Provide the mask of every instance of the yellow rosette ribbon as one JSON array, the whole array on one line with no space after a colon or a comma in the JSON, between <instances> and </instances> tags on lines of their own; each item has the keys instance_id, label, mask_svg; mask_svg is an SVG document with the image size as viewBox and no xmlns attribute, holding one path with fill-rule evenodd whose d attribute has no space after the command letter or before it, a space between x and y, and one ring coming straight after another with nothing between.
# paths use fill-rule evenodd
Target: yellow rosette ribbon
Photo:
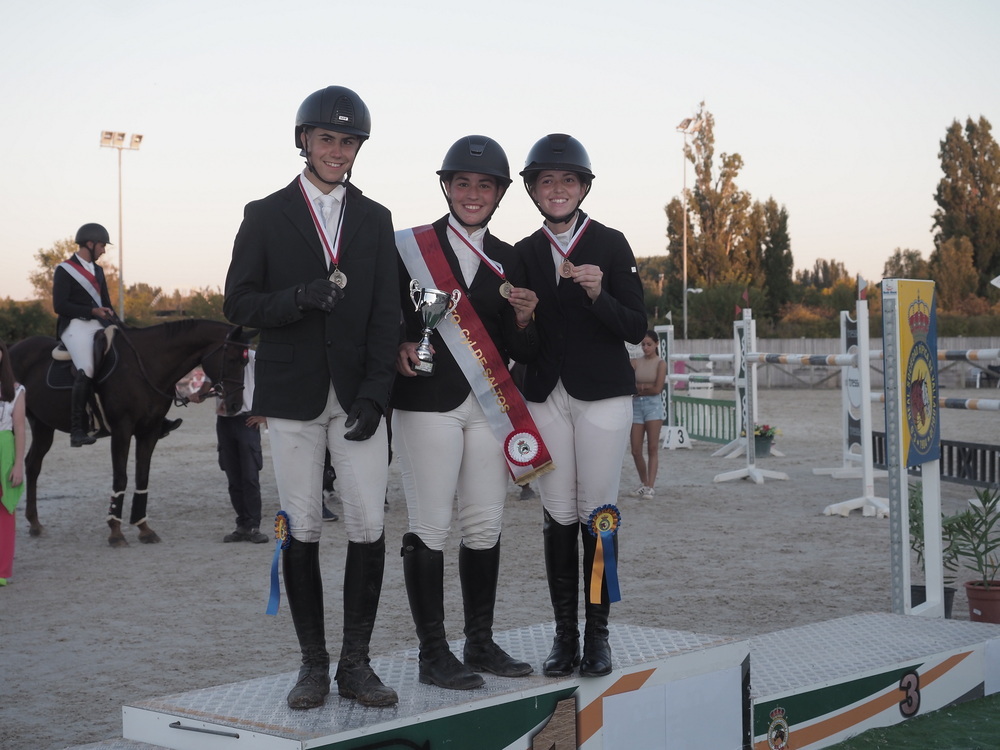
<instances>
[{"instance_id":1,"label":"yellow rosette ribbon","mask_svg":"<svg viewBox=\"0 0 1000 750\"><path fill-rule=\"evenodd\" d=\"M601 603L602 581L606 579L610 602L617 602L621 600L613 538L621 524L621 513L615 505L605 505L595 509L591 514L586 527L589 533L596 538L596 548L591 572L588 601L595 604Z\"/></svg>"}]
</instances>

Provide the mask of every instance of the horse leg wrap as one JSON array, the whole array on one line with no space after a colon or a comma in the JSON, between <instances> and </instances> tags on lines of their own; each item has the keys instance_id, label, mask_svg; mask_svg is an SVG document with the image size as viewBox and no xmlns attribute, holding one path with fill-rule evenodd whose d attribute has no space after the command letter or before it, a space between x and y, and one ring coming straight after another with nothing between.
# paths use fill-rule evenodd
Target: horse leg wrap
<instances>
[{"instance_id":1,"label":"horse leg wrap","mask_svg":"<svg viewBox=\"0 0 1000 750\"><path fill-rule=\"evenodd\" d=\"M114 521L121 522L123 510L123 502L125 491L123 490L112 494L108 514L108 521Z\"/></svg>"},{"instance_id":2,"label":"horse leg wrap","mask_svg":"<svg viewBox=\"0 0 1000 750\"><path fill-rule=\"evenodd\" d=\"M134 526L146 521L146 516L148 493L148 489L134 490L131 506L130 524Z\"/></svg>"}]
</instances>

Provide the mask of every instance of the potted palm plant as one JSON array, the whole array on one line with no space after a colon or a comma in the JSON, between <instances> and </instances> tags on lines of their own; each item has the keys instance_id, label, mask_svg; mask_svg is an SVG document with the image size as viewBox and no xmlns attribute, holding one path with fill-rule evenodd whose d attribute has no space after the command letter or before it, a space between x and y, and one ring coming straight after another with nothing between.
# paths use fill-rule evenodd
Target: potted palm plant
<instances>
[{"instance_id":1,"label":"potted palm plant","mask_svg":"<svg viewBox=\"0 0 1000 750\"><path fill-rule=\"evenodd\" d=\"M1000 623L1000 581L997 576L1000 569L1000 527L1000 485L976 490L976 500L966 510L954 517L953 535L957 553L963 567L974 572L977 578L964 584L969 603L970 620Z\"/></svg>"},{"instance_id":2,"label":"potted palm plant","mask_svg":"<svg viewBox=\"0 0 1000 750\"><path fill-rule=\"evenodd\" d=\"M958 553L954 537L954 525L958 516L946 516L942 513L942 562L944 570L944 606L945 618L951 619L954 599L957 590L954 585L959 564ZM922 571L925 571L925 548L922 491L922 485L918 483L909 484L908 498L910 546ZM926 584L911 584L911 607L926 602Z\"/></svg>"}]
</instances>

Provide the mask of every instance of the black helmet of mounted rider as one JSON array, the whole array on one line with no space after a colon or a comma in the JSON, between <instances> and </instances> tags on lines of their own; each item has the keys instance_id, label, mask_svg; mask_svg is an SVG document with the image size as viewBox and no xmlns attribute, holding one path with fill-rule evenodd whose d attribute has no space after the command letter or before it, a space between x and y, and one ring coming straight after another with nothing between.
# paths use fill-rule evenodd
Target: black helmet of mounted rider
<instances>
[{"instance_id":1,"label":"black helmet of mounted rider","mask_svg":"<svg viewBox=\"0 0 1000 750\"><path fill-rule=\"evenodd\" d=\"M497 197L496 202L489 214L478 226L485 227L495 212L507 188L511 183L509 164L506 154L497 142L485 136L479 135L470 135L459 139L450 147L443 160L441 169L436 172L440 178L440 185L452 214L462 223L461 218L455 213L448 189L448 185L456 173L465 172L493 176L497 181Z\"/></svg>"},{"instance_id":2,"label":"black helmet of mounted rider","mask_svg":"<svg viewBox=\"0 0 1000 750\"><path fill-rule=\"evenodd\" d=\"M566 134L557 133L547 135L536 142L529 152L525 162L525 168L519 173L523 179L526 190L538 208L538 204L532 193L535 182L541 172L548 170L566 171L576 173L585 187L584 199L589 192L595 175L592 171L590 158L580 141ZM545 218L555 223L562 223L570 220L575 214L575 208L568 216L560 218L548 215L539 209Z\"/></svg>"},{"instance_id":3,"label":"black helmet of mounted rider","mask_svg":"<svg viewBox=\"0 0 1000 750\"><path fill-rule=\"evenodd\" d=\"M96 223L88 223L81 226L77 231L75 239L75 244L81 246L85 245L89 242L111 244L108 231L103 225Z\"/></svg>"}]
</instances>

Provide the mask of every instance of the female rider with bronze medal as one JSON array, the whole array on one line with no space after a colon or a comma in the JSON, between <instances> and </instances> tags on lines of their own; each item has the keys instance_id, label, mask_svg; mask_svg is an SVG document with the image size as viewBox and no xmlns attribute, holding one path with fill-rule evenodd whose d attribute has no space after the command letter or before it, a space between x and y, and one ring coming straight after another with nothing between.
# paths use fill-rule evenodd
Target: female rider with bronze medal
<instances>
[{"instance_id":1,"label":"female rider with bronze medal","mask_svg":"<svg viewBox=\"0 0 1000 750\"><path fill-rule=\"evenodd\" d=\"M507 369L509 359L527 360L536 356L538 340L532 318L537 296L522 283L512 247L493 236L486 227L511 181L507 157L495 141L476 135L462 138L449 149L437 174L450 212L432 225L397 232L405 329L397 360L398 374L392 394L392 433L407 502L409 522L402 549L405 583L419 642L419 680L450 689L473 689L485 684L478 672L486 671L510 678L529 674L533 667L510 656L494 642L492 630L499 569L501 523L509 476L522 484L550 467L547 455ZM462 662L449 650L444 627L443 562L456 496L461 540L457 556L464 605L466 642ZM424 321L417 309L423 299L449 300L454 307L432 334L433 370L429 375L417 353Z\"/></svg>"},{"instance_id":2,"label":"female rider with bronze medal","mask_svg":"<svg viewBox=\"0 0 1000 750\"><path fill-rule=\"evenodd\" d=\"M524 392L531 414L551 452L555 469L538 480L544 510L543 537L547 576L556 624L552 650L542 667L548 676L567 676L578 666L581 676L601 676L613 670L607 628L611 601L619 601L616 567L620 514L615 505L631 424L635 379L624 342L640 343L647 329L643 292L633 252L623 234L594 221L579 209L594 179L588 154L577 138L553 133L539 140L530 150L522 176L528 193L544 217L543 227L514 246L524 269L526 284L539 295L535 318L541 341L538 355L525 369ZM577 620L580 583L578 540L583 535L583 575L586 617L582 661Z\"/></svg>"}]
</instances>

